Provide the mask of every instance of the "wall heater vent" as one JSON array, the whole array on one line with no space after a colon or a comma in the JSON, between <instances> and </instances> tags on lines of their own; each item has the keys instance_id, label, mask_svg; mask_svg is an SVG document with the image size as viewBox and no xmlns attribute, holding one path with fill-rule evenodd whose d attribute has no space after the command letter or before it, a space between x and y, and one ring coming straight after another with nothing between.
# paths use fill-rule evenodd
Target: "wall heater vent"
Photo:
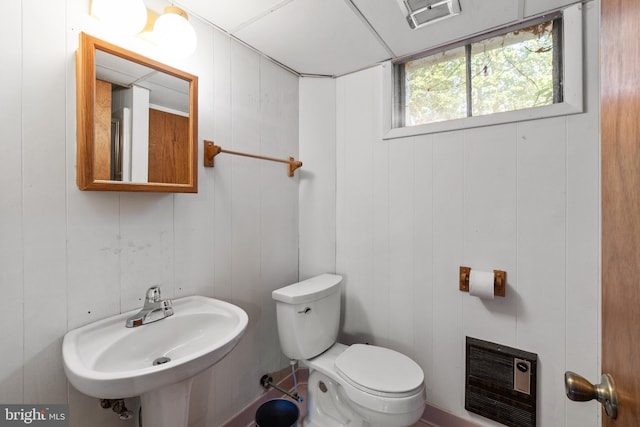
<instances>
[{"instance_id":1,"label":"wall heater vent","mask_svg":"<svg viewBox=\"0 0 640 427\"><path fill-rule=\"evenodd\" d=\"M459 14L461 10L459 0L398 0L406 14L407 21L412 29L416 29L421 27L441 20Z\"/></svg>"},{"instance_id":2,"label":"wall heater vent","mask_svg":"<svg viewBox=\"0 0 640 427\"><path fill-rule=\"evenodd\" d=\"M473 338L466 337L466 373L465 396L465 409L511 427L536 427L536 395L537 355L532 353Z\"/></svg>"}]
</instances>

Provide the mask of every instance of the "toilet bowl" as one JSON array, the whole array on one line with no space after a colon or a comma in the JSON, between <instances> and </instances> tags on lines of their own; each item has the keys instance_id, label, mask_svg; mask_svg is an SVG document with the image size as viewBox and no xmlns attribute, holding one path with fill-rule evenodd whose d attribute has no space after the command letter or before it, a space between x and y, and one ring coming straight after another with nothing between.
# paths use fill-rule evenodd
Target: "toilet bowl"
<instances>
[{"instance_id":1,"label":"toilet bowl","mask_svg":"<svg viewBox=\"0 0 640 427\"><path fill-rule=\"evenodd\" d=\"M422 370L414 361L400 353L380 347L357 344L351 346L335 343L330 349L315 358L301 362L310 369L308 388L308 407L304 425L317 427L324 426L368 425L385 426L410 426L421 417L426 399Z\"/></svg>"},{"instance_id":2,"label":"toilet bowl","mask_svg":"<svg viewBox=\"0 0 640 427\"><path fill-rule=\"evenodd\" d=\"M423 371L417 363L397 351L372 345L356 344L349 346L336 342L340 313L340 285L342 278L336 275L324 274L274 291L272 295L277 302L277 313L278 329L283 352L291 359L298 360L309 368L309 377L307 403L307 415L304 421L305 427L348 427L364 426L399 427L412 425L419 419L423 411L426 399Z\"/></svg>"}]
</instances>

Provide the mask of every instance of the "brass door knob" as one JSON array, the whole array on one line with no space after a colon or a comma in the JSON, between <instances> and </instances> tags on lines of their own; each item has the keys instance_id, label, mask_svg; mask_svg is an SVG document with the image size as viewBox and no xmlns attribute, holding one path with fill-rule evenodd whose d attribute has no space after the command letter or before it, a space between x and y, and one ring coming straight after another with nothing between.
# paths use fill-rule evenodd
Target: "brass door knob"
<instances>
[{"instance_id":1,"label":"brass door knob","mask_svg":"<svg viewBox=\"0 0 640 427\"><path fill-rule=\"evenodd\" d=\"M594 385L583 377L568 370L565 374L565 389L567 397L571 400L576 401L589 401L594 399L601 403L604 407L607 418L617 419L618 399L614 381L610 374L603 374L601 377L601 383Z\"/></svg>"}]
</instances>

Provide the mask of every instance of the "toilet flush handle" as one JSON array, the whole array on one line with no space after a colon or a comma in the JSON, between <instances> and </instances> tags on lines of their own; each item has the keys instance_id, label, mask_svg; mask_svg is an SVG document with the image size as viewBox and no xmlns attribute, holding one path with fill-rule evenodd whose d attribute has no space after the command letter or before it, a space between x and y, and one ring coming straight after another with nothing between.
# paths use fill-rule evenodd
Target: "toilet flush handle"
<instances>
[{"instance_id":1,"label":"toilet flush handle","mask_svg":"<svg viewBox=\"0 0 640 427\"><path fill-rule=\"evenodd\" d=\"M302 310L297 312L299 313L297 314L308 314L311 310L311 308L310 307L306 307Z\"/></svg>"}]
</instances>

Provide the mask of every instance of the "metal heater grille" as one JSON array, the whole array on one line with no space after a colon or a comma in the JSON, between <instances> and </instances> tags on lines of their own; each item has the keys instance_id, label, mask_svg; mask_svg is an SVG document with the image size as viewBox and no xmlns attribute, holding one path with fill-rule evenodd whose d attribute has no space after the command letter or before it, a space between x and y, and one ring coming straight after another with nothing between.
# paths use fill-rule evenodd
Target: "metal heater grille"
<instances>
[{"instance_id":1,"label":"metal heater grille","mask_svg":"<svg viewBox=\"0 0 640 427\"><path fill-rule=\"evenodd\" d=\"M466 338L466 376L465 407L468 411L473 412L508 426L517 427L536 427L536 390L537 358L536 354L469 337Z\"/></svg>"}]
</instances>

